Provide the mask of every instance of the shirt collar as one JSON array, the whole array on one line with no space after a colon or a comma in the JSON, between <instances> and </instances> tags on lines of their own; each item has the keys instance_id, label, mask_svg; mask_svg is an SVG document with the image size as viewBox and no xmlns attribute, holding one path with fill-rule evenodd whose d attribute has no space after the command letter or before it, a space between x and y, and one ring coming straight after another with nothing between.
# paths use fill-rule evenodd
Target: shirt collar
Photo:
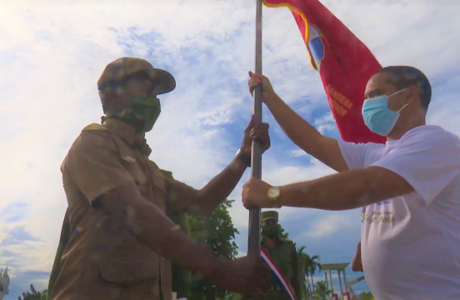
<instances>
[{"instance_id":1,"label":"shirt collar","mask_svg":"<svg viewBox=\"0 0 460 300\"><path fill-rule=\"evenodd\" d=\"M113 132L119 136L127 143L132 146L133 144L138 143L139 143L145 140L145 133L137 133L134 127L120 120L112 118L111 118L104 121L103 125L107 127L109 130Z\"/></svg>"}]
</instances>

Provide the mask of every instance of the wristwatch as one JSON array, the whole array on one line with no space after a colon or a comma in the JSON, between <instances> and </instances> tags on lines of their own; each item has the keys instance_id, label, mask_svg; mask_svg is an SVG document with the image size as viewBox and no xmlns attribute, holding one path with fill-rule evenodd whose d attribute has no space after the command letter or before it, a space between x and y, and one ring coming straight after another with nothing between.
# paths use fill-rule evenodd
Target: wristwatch
<instances>
[{"instance_id":1,"label":"wristwatch","mask_svg":"<svg viewBox=\"0 0 460 300\"><path fill-rule=\"evenodd\" d=\"M251 167L251 157L246 154L240 149L239 149L237 153L236 154L236 155L238 158L239 159L245 163L248 167Z\"/></svg>"},{"instance_id":2,"label":"wristwatch","mask_svg":"<svg viewBox=\"0 0 460 300\"><path fill-rule=\"evenodd\" d=\"M269 200L272 204L272 207L279 208L281 208L281 206L279 202L279 198L281 193L280 186L272 186L274 187L270 188L267 194L267 196Z\"/></svg>"}]
</instances>

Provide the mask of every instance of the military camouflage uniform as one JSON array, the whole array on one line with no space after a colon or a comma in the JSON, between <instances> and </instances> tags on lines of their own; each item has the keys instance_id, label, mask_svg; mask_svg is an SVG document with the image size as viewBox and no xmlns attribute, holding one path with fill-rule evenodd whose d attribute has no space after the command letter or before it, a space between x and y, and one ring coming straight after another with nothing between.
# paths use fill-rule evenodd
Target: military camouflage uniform
<instances>
[{"instance_id":1,"label":"military camouflage uniform","mask_svg":"<svg viewBox=\"0 0 460 300\"><path fill-rule=\"evenodd\" d=\"M271 248L265 243L263 237L261 237L261 245L279 268L284 276L288 281L295 296L296 300L303 300L302 287L302 277L300 269L297 251L294 242L287 239L284 239L279 236L275 247ZM290 298L277 282L273 276L272 278L272 284L267 296L267 300L290 300ZM266 211L261 213L261 221L263 222L272 219L276 220L278 223L278 213L275 211ZM229 298L232 300L247 300L248 298L242 295L236 294L232 294Z\"/></svg>"},{"instance_id":2,"label":"military camouflage uniform","mask_svg":"<svg viewBox=\"0 0 460 300\"><path fill-rule=\"evenodd\" d=\"M173 296L171 263L144 245L128 230L115 222L100 209L100 196L130 181L135 184L144 200L156 206L164 213L168 213L168 193L164 174L153 161L149 160L151 150L146 143L142 133L136 132L131 126L116 118L106 120L103 125L93 124L86 126L73 144L61 167L65 192L69 206L64 221L58 250L50 281L50 299L55 300L67 299L116 300L126 299L147 300L171 300ZM145 60L133 58L122 58L109 64L98 81L98 87L103 103L107 101L104 97L107 85L144 71L154 83L158 94L170 92L175 86L174 78L166 71L155 69ZM160 108L153 99L137 99L151 105L148 110L153 116L141 115L152 126L158 115ZM186 216L177 215L179 219ZM109 200L105 205L111 205Z\"/></svg>"},{"instance_id":3,"label":"military camouflage uniform","mask_svg":"<svg viewBox=\"0 0 460 300\"><path fill-rule=\"evenodd\" d=\"M59 274L61 266L60 265L61 260L64 250L68 243L70 236L70 226L68 214L68 209L66 212L62 227L60 239L50 277L47 292L47 299L50 299L56 279ZM172 276L173 280L171 289L177 293L177 298L187 298L190 291L191 281L191 272L183 269L175 264L172 264ZM189 230L186 215L185 213L169 214L169 216L172 221L179 225L182 230L189 236ZM162 169L161 171L165 177L173 179L172 173Z\"/></svg>"},{"instance_id":4,"label":"military camouflage uniform","mask_svg":"<svg viewBox=\"0 0 460 300\"><path fill-rule=\"evenodd\" d=\"M295 243L290 240L279 238L275 247L269 248L262 237L261 245L263 248L277 265L291 286L291 288L294 293L297 300L301 300L303 296L301 286L302 280L296 247L295 248ZM272 286L268 294L267 300L289 300L290 298L276 281L275 278L272 278ZM278 213L275 211L266 211L261 213L261 222L271 219L278 221Z\"/></svg>"},{"instance_id":5,"label":"military camouflage uniform","mask_svg":"<svg viewBox=\"0 0 460 300\"><path fill-rule=\"evenodd\" d=\"M176 264L172 263L172 280L173 278L172 286L172 290L177 293L177 298L189 298L189 294L191 285L191 272L182 268ZM187 220L187 215L184 213L171 213L167 216L175 223L189 236L189 228ZM171 171L161 170L163 174L166 178L174 179Z\"/></svg>"}]
</instances>

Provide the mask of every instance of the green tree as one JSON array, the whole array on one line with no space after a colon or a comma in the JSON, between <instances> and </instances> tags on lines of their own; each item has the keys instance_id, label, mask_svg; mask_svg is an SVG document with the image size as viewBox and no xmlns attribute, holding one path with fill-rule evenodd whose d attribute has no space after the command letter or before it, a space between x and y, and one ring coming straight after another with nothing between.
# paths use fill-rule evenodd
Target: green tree
<instances>
[{"instance_id":1,"label":"green tree","mask_svg":"<svg viewBox=\"0 0 460 300\"><path fill-rule=\"evenodd\" d=\"M302 246L297 249L299 257L299 262L301 269L303 275L305 280L303 286L304 286L305 298L307 299L311 298L308 296L313 293L315 289L315 284L313 279L313 275L315 274L317 270L321 270L320 257L317 255L310 255L304 251L306 247Z\"/></svg>"},{"instance_id":2,"label":"green tree","mask_svg":"<svg viewBox=\"0 0 460 300\"><path fill-rule=\"evenodd\" d=\"M331 294L331 290L329 290L325 281L318 281L316 284L316 286L314 296L315 300L326 300L328 296L329 295Z\"/></svg>"},{"instance_id":3,"label":"green tree","mask_svg":"<svg viewBox=\"0 0 460 300\"><path fill-rule=\"evenodd\" d=\"M40 299L41 300L48 300L48 293L46 289L42 292L42 295Z\"/></svg>"},{"instance_id":4,"label":"green tree","mask_svg":"<svg viewBox=\"0 0 460 300\"><path fill-rule=\"evenodd\" d=\"M30 286L30 291L24 292L22 293L22 297L20 296L19 295L18 300L46 300L47 296L47 291L45 290L41 292L37 291L33 285L32 283Z\"/></svg>"},{"instance_id":5,"label":"green tree","mask_svg":"<svg viewBox=\"0 0 460 300\"><path fill-rule=\"evenodd\" d=\"M309 256L311 255L306 254L305 259L306 268L310 277L311 286L312 290L315 289L315 284L313 280L313 276L316 272L316 270L321 270L321 265L319 261L320 259L321 258L317 255Z\"/></svg>"},{"instance_id":6,"label":"green tree","mask_svg":"<svg viewBox=\"0 0 460 300\"><path fill-rule=\"evenodd\" d=\"M362 300L375 300L375 299L371 293L366 291L364 291L360 293L359 298Z\"/></svg>"},{"instance_id":7,"label":"green tree","mask_svg":"<svg viewBox=\"0 0 460 300\"><path fill-rule=\"evenodd\" d=\"M216 256L226 260L235 259L238 253L238 247L234 240L238 231L234 226L228 210L231 207L234 200L227 200L214 211L210 217L190 215L187 216L188 225L191 238L197 242L207 244ZM220 290L216 286L209 283L203 278L196 274L192 274L192 284L190 294L190 300L207 300L224 299L226 295L226 291Z\"/></svg>"},{"instance_id":8,"label":"green tree","mask_svg":"<svg viewBox=\"0 0 460 300\"><path fill-rule=\"evenodd\" d=\"M302 276L302 285L303 299L308 299L308 296L312 288L310 284L309 277L308 268L306 264L306 256L309 255L303 251L307 248L305 246L301 246L301 247L297 249L300 267L300 269Z\"/></svg>"},{"instance_id":9,"label":"green tree","mask_svg":"<svg viewBox=\"0 0 460 300\"><path fill-rule=\"evenodd\" d=\"M282 227L280 227L280 231L279 234L280 238L285 239L289 239L289 233Z\"/></svg>"}]
</instances>

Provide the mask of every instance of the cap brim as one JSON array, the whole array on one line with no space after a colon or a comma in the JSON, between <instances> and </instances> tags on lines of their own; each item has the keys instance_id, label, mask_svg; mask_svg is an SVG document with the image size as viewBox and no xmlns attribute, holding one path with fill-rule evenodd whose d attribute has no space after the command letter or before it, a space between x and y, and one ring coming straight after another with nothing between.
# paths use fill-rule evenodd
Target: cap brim
<instances>
[{"instance_id":1,"label":"cap brim","mask_svg":"<svg viewBox=\"0 0 460 300\"><path fill-rule=\"evenodd\" d=\"M154 69L154 73L151 76L152 81L157 85L158 89L158 94L161 94L168 93L174 90L176 86L176 82L174 77L168 72L164 70L160 69Z\"/></svg>"}]
</instances>

